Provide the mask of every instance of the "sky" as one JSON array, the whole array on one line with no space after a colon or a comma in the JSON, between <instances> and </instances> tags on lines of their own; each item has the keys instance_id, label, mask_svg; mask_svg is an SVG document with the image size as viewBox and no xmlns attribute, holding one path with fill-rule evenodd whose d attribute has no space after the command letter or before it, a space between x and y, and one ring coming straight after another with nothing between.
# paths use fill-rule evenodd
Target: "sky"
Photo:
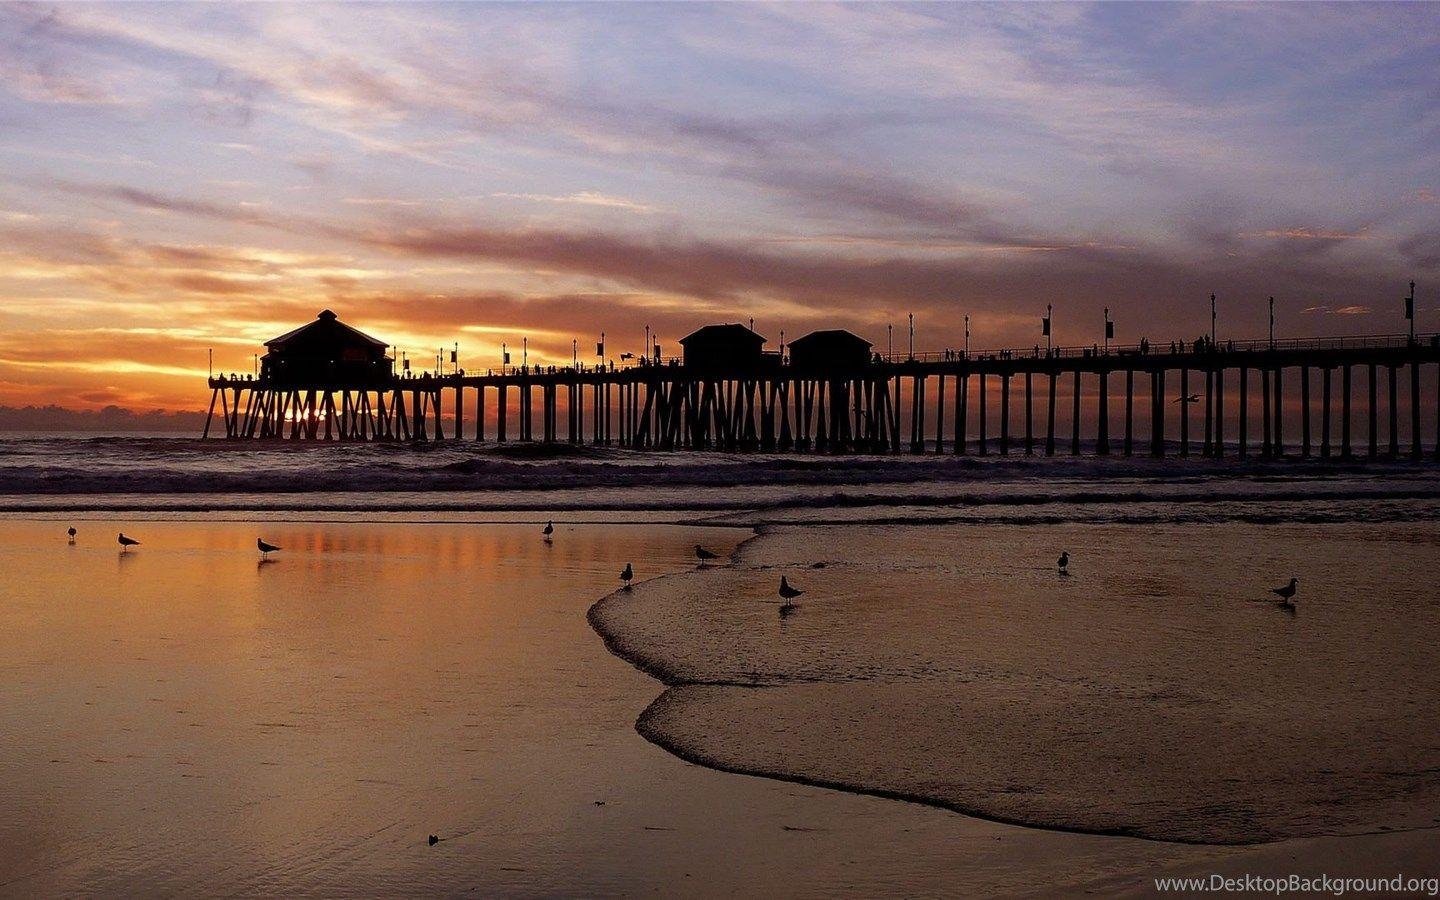
<instances>
[{"instance_id":1,"label":"sky","mask_svg":"<svg viewBox=\"0 0 1440 900\"><path fill-rule=\"evenodd\" d=\"M612 355L642 349L648 324L668 355L683 335L708 322L749 321L774 345L819 327L848 327L882 347L892 323L897 347L913 312L918 350L961 346L968 314L972 348L1032 347L1048 303L1059 344L1099 342L1108 306L1120 341L1191 339L1209 331L1209 294L1217 294L1220 339L1264 337L1270 295L1283 336L1403 332L1401 298L1416 280L1420 330L1440 331L1440 4L387 4L0 4L0 405L202 409L211 350L216 371L249 372L261 344L328 309L428 366L442 346L472 371L499 364L501 344L528 344L531 363L568 363L575 340L585 360L603 330Z\"/></svg>"}]
</instances>

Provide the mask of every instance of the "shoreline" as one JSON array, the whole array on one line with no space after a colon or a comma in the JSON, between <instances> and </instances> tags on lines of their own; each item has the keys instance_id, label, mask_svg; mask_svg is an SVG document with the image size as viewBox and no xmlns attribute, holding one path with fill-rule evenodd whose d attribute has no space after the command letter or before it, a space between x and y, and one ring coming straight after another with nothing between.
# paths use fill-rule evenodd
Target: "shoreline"
<instances>
[{"instance_id":1,"label":"shoreline","mask_svg":"<svg viewBox=\"0 0 1440 900\"><path fill-rule=\"evenodd\" d=\"M1056 833L1112 837L1178 847L1232 849L1239 854L1326 840L1372 840L1404 833L1419 834L1421 843L1440 836L1429 817L1417 821L1414 811L1395 820L1393 811L1366 825L1353 820L1308 834L1284 833L1284 826L1195 835L1183 831L1158 834L1146 826L1075 824L1035 815L1008 815L994 808L859 778L835 777L834 771L851 771L846 768L813 770L781 753L784 765L765 763L766 751L751 753L730 747L718 732L726 732L727 714L739 715L736 734L751 734L751 749L765 745L764 715L747 710L789 711L787 694L809 697L809 709L826 713L826 676L802 673L755 672L745 678L706 672L702 659L677 656L675 646L664 646L671 636L657 623L635 631L636 621L623 621L625 612L636 613L648 600L662 604L651 611L674 624L688 610L692 618L739 590L738 585L717 586L713 580L739 581L750 570L786 570L793 577L811 565L826 566L817 554L800 552L780 565L774 561L774 546L760 549L762 559L744 563L763 537L790 530L761 524L723 565L698 567L639 586L627 611L628 594L616 591L595 602L586 617L609 651L658 681L663 689L637 717L634 728L648 741L689 762L732 773L922 805L989 822ZM684 581L708 572L712 583L685 586ZM660 599L667 589L680 589L689 599ZM726 616L722 612L700 627L717 628ZM790 734L784 723L776 725L779 733ZM1306 529L1309 523L1295 523L1295 530ZM816 594L801 604L820 600Z\"/></svg>"}]
</instances>

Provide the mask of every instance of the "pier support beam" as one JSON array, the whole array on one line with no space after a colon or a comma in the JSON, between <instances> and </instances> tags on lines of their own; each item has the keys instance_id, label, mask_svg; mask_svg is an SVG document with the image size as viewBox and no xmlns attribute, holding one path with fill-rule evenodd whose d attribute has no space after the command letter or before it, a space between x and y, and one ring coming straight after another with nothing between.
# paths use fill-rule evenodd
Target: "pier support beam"
<instances>
[{"instance_id":1,"label":"pier support beam","mask_svg":"<svg viewBox=\"0 0 1440 900\"><path fill-rule=\"evenodd\" d=\"M1389 455L1392 459L1399 457L1398 400L1398 367L1393 364L1388 367L1388 416Z\"/></svg>"},{"instance_id":2,"label":"pier support beam","mask_svg":"<svg viewBox=\"0 0 1440 900\"><path fill-rule=\"evenodd\" d=\"M1274 416L1274 429L1272 450L1275 458L1282 458L1284 454L1283 425L1283 408L1282 383L1283 367L1278 366L1274 369L1273 376L1275 397L1273 406Z\"/></svg>"},{"instance_id":3,"label":"pier support beam","mask_svg":"<svg viewBox=\"0 0 1440 900\"><path fill-rule=\"evenodd\" d=\"M1125 399L1123 453L1127 457L1133 456L1133 418L1134 396L1134 370L1127 367L1125 374Z\"/></svg>"},{"instance_id":4,"label":"pier support beam","mask_svg":"<svg viewBox=\"0 0 1440 900\"><path fill-rule=\"evenodd\" d=\"M1153 418L1152 439L1152 456L1159 458L1166 456L1165 437L1165 373L1163 369L1157 369L1152 375L1152 414Z\"/></svg>"},{"instance_id":5,"label":"pier support beam","mask_svg":"<svg viewBox=\"0 0 1440 900\"><path fill-rule=\"evenodd\" d=\"M1410 368L1411 434L1411 458L1419 461L1423 455L1421 439L1421 419L1419 398L1421 390L1420 381L1420 363L1411 361Z\"/></svg>"},{"instance_id":6,"label":"pier support beam","mask_svg":"<svg viewBox=\"0 0 1440 900\"><path fill-rule=\"evenodd\" d=\"M1322 368L1322 404L1320 456L1323 460L1331 457L1332 404L1332 370L1328 365Z\"/></svg>"},{"instance_id":7,"label":"pier support beam","mask_svg":"<svg viewBox=\"0 0 1440 900\"><path fill-rule=\"evenodd\" d=\"M1238 431L1237 457L1244 460L1248 454L1248 433L1249 411L1248 368L1242 365L1239 370L1238 399L1238 414L1237 419Z\"/></svg>"},{"instance_id":8,"label":"pier support beam","mask_svg":"<svg viewBox=\"0 0 1440 900\"><path fill-rule=\"evenodd\" d=\"M1190 431L1189 426L1190 420L1189 407L1190 409L1188 381L1189 370L1185 367L1181 367L1179 375L1180 381L1178 398L1180 411L1180 420L1179 424L1180 436L1180 443L1179 454L1182 458L1189 456L1190 448Z\"/></svg>"},{"instance_id":9,"label":"pier support beam","mask_svg":"<svg viewBox=\"0 0 1440 900\"><path fill-rule=\"evenodd\" d=\"M1072 416L1072 437L1071 446L1072 456L1079 456L1080 450L1081 389L1081 374L1078 368L1074 372L1073 387Z\"/></svg>"},{"instance_id":10,"label":"pier support beam","mask_svg":"<svg viewBox=\"0 0 1440 900\"><path fill-rule=\"evenodd\" d=\"M1027 456L1033 455L1034 449L1033 431L1032 374L1028 369L1025 373L1025 387L1024 410L1025 421L1024 434L1024 451Z\"/></svg>"},{"instance_id":11,"label":"pier support beam","mask_svg":"<svg viewBox=\"0 0 1440 900\"><path fill-rule=\"evenodd\" d=\"M1309 375L1310 369L1307 365L1300 366L1302 409L1302 439L1301 456L1308 459L1311 455L1311 424L1310 401L1310 379Z\"/></svg>"},{"instance_id":12,"label":"pier support beam","mask_svg":"<svg viewBox=\"0 0 1440 900\"><path fill-rule=\"evenodd\" d=\"M1057 384L1057 373L1052 370L1049 374L1047 423L1046 456L1055 456L1055 419Z\"/></svg>"},{"instance_id":13,"label":"pier support beam","mask_svg":"<svg viewBox=\"0 0 1440 900\"><path fill-rule=\"evenodd\" d=\"M1002 387L1001 406L1001 427L1000 450L1001 455L1008 455L1010 439L1010 376L1007 372L1000 375Z\"/></svg>"},{"instance_id":14,"label":"pier support beam","mask_svg":"<svg viewBox=\"0 0 1440 900\"><path fill-rule=\"evenodd\" d=\"M1368 420L1369 430L1368 457L1374 460L1378 455L1378 408L1377 365L1372 363L1368 368Z\"/></svg>"},{"instance_id":15,"label":"pier support beam","mask_svg":"<svg viewBox=\"0 0 1440 900\"><path fill-rule=\"evenodd\" d=\"M1352 367L1347 364L1342 367L1342 396L1341 441L1341 457L1349 459L1353 453L1352 442L1351 422L1352 416L1351 404L1352 392Z\"/></svg>"},{"instance_id":16,"label":"pier support beam","mask_svg":"<svg viewBox=\"0 0 1440 900\"><path fill-rule=\"evenodd\" d=\"M982 372L979 377L979 383L978 388L979 392L978 405L979 432L978 451L981 456L988 454L988 430L987 397L988 393L986 381L986 374Z\"/></svg>"},{"instance_id":17,"label":"pier support beam","mask_svg":"<svg viewBox=\"0 0 1440 900\"><path fill-rule=\"evenodd\" d=\"M1271 376L1269 368L1262 368L1261 372L1262 380L1262 415L1263 425L1262 458L1269 459L1274 455L1274 448L1272 438L1272 429L1273 423L1272 412Z\"/></svg>"},{"instance_id":18,"label":"pier support beam","mask_svg":"<svg viewBox=\"0 0 1440 900\"><path fill-rule=\"evenodd\" d=\"M1214 396L1213 414L1214 418L1214 435L1213 458L1218 459L1224 457L1224 385L1225 371L1222 367L1214 370L1213 376Z\"/></svg>"},{"instance_id":19,"label":"pier support beam","mask_svg":"<svg viewBox=\"0 0 1440 900\"><path fill-rule=\"evenodd\" d=\"M956 432L954 452L958 455L963 455L967 453L968 434L968 386L970 378L968 372L960 375L958 381L956 397Z\"/></svg>"},{"instance_id":20,"label":"pier support beam","mask_svg":"<svg viewBox=\"0 0 1440 900\"><path fill-rule=\"evenodd\" d=\"M1109 429L1109 415L1108 389L1109 371L1101 370L1098 375L1099 381L1097 416L1097 432L1096 451L1097 455L1105 456L1110 454Z\"/></svg>"}]
</instances>

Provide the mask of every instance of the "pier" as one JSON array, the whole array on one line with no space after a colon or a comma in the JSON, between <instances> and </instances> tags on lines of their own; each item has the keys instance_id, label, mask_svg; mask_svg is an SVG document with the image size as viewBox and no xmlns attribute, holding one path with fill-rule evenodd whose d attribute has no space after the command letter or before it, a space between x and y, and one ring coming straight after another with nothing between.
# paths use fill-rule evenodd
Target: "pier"
<instances>
[{"instance_id":1,"label":"pier","mask_svg":"<svg viewBox=\"0 0 1440 900\"><path fill-rule=\"evenodd\" d=\"M317 365L286 363L285 336L274 341L259 377L213 377L205 437L222 434L232 440L533 442L653 450L707 450L779 453L1045 455L1386 459L1440 457L1440 334L1155 345L1121 345L879 355L847 332L816 332L849 338L848 352L801 354L803 338L793 342L791 355L762 352L763 338L746 342L737 325L701 328L683 358L643 358L627 366L508 367L483 374L395 374L381 342L354 331L369 343L368 358L353 347ZM351 331L327 313L318 321Z\"/></svg>"}]
</instances>

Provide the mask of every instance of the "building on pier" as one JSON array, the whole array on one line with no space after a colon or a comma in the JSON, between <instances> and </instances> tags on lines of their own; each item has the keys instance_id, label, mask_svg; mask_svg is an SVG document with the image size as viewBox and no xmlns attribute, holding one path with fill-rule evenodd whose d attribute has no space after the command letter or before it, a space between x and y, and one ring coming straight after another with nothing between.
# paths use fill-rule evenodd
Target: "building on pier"
<instances>
[{"instance_id":1,"label":"building on pier","mask_svg":"<svg viewBox=\"0 0 1440 900\"><path fill-rule=\"evenodd\" d=\"M356 388L381 386L389 382L393 374L393 359L386 354L388 344L339 321L335 313L327 309L319 313L315 320L265 343L267 352L261 361L260 381L276 387L301 386L319 386Z\"/></svg>"},{"instance_id":2,"label":"building on pier","mask_svg":"<svg viewBox=\"0 0 1440 900\"><path fill-rule=\"evenodd\" d=\"M868 367L872 359L872 343L846 330L840 329L831 329L812 332L790 342L788 346L790 366L800 372L825 374L840 372L850 372Z\"/></svg>"},{"instance_id":3,"label":"building on pier","mask_svg":"<svg viewBox=\"0 0 1440 900\"><path fill-rule=\"evenodd\" d=\"M767 339L739 323L707 325L681 339L685 367L696 372L720 372L743 373L757 372L779 366L779 354L768 354L762 351Z\"/></svg>"}]
</instances>

